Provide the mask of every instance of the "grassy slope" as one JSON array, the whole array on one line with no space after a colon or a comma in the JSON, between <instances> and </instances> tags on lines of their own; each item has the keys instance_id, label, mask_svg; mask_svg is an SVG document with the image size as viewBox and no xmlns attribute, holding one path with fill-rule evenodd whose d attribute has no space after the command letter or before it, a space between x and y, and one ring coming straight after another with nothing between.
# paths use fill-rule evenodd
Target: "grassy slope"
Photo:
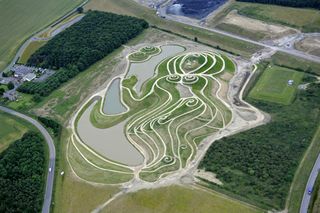
<instances>
[{"instance_id":1,"label":"grassy slope","mask_svg":"<svg viewBox=\"0 0 320 213\"><path fill-rule=\"evenodd\" d=\"M313 9L302 9L272 5L260 4L250 3L236 2L231 5L228 9L238 9L239 14L271 23L280 24L286 25L292 27L305 31L320 31L320 11Z\"/></svg>"},{"instance_id":2,"label":"grassy slope","mask_svg":"<svg viewBox=\"0 0 320 213\"><path fill-rule=\"evenodd\" d=\"M294 69L303 71L314 74L320 76L320 63L315 63L317 62L310 61L293 56L285 53L278 52L271 57L271 62L279 66L282 66Z\"/></svg>"},{"instance_id":3,"label":"grassy slope","mask_svg":"<svg viewBox=\"0 0 320 213\"><path fill-rule=\"evenodd\" d=\"M193 27L183 24L159 18L155 13L155 11L142 6L131 0L92 0L86 5L86 9L90 9L101 10L106 11L135 16L146 19L149 23L163 29L171 31L183 35L193 40L196 35L199 41L215 46L218 46L222 48L233 52L237 54L240 54L246 57L250 57L250 55L262 47L248 43L205 30Z\"/></svg>"},{"instance_id":4,"label":"grassy slope","mask_svg":"<svg viewBox=\"0 0 320 213\"><path fill-rule=\"evenodd\" d=\"M319 174L316 180L315 185L315 186L313 190L314 190L312 194L308 211L311 213L316 213L320 212L320 176Z\"/></svg>"},{"instance_id":5,"label":"grassy slope","mask_svg":"<svg viewBox=\"0 0 320 213\"><path fill-rule=\"evenodd\" d=\"M253 90L249 93L249 97L259 100L263 100L276 103L288 105L293 101L297 88L304 74L301 72L299 72L285 68L273 66L266 69L260 78ZM294 85L290 86L287 83L289 79L294 80Z\"/></svg>"},{"instance_id":6,"label":"grassy slope","mask_svg":"<svg viewBox=\"0 0 320 213\"><path fill-rule=\"evenodd\" d=\"M315 134L311 143L311 144L308 149L305 153L303 158L297 170L293 181L291 187L289 196L287 201L288 209L290 213L297 213L299 212L301 200L302 200L306 185L311 171L319 153L320 153L320 126L319 124L318 130ZM318 202L320 206L320 201L318 201Z\"/></svg>"},{"instance_id":7,"label":"grassy slope","mask_svg":"<svg viewBox=\"0 0 320 213\"><path fill-rule=\"evenodd\" d=\"M56 168L59 174L61 170L65 172L64 176L57 175L55 179L54 198L53 212L59 213L62 212L71 212L84 213L92 211L96 207L107 200L115 193L118 191L117 187L113 186L94 185L81 181L75 177L73 173L70 169L69 165L66 160L66 145L69 139L70 135L68 131L65 128L62 133L61 140L59 144L59 147L61 155L59 157L59 162Z\"/></svg>"},{"instance_id":8,"label":"grassy slope","mask_svg":"<svg viewBox=\"0 0 320 213\"><path fill-rule=\"evenodd\" d=\"M78 5L83 1L81 0L26 0L22 1L18 0L2 0L0 3L0 12L1 16L0 21L1 30L0 39L0 69L4 68L9 62L13 57L18 48L30 35L44 27L65 14L72 9Z\"/></svg>"},{"instance_id":9,"label":"grassy slope","mask_svg":"<svg viewBox=\"0 0 320 213\"><path fill-rule=\"evenodd\" d=\"M24 133L31 129L35 129L32 126L30 129L30 124L29 124L22 120L10 115L6 113L0 112L0 119L1 123L0 134L0 152L4 151L9 145L11 143L21 138Z\"/></svg>"},{"instance_id":10,"label":"grassy slope","mask_svg":"<svg viewBox=\"0 0 320 213\"><path fill-rule=\"evenodd\" d=\"M28 59L29 59L29 58L34 52L45 44L46 44L46 41L34 41L30 43L27 48L26 48L21 56L21 57L18 61L19 63L26 64Z\"/></svg>"},{"instance_id":11,"label":"grassy slope","mask_svg":"<svg viewBox=\"0 0 320 213\"><path fill-rule=\"evenodd\" d=\"M237 213L235 212L248 213L261 212L261 211L252 207L222 196L216 193L210 193L206 191L196 189L188 187L176 186L168 186L170 187L148 190L143 190L125 195L114 201L106 208L105 208L103 212L118 212L116 213L128 212L128 208L133 213L152 212L163 213L167 212L174 213L181 213L179 212L190 213L196 212L203 213L210 213L214 212L225 213Z\"/></svg>"}]
</instances>

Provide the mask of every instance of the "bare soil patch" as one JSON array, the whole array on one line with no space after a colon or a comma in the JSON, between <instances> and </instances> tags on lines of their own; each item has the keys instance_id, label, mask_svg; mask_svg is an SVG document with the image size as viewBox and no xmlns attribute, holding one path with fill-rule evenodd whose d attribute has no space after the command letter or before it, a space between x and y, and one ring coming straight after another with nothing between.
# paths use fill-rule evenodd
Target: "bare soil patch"
<instances>
[{"instance_id":1,"label":"bare soil patch","mask_svg":"<svg viewBox=\"0 0 320 213\"><path fill-rule=\"evenodd\" d=\"M265 35L264 39L273 39L277 38L296 33L298 32L297 30L289 27L271 24L265 23L265 22L250 18L243 16L238 14L237 11L233 10L226 17L222 19L221 23L227 24L234 25L238 27L254 33L261 33Z\"/></svg>"},{"instance_id":2,"label":"bare soil patch","mask_svg":"<svg viewBox=\"0 0 320 213\"><path fill-rule=\"evenodd\" d=\"M315 36L317 37L308 37L295 43L295 47L296 49L313 55L320 56L320 36Z\"/></svg>"}]
</instances>

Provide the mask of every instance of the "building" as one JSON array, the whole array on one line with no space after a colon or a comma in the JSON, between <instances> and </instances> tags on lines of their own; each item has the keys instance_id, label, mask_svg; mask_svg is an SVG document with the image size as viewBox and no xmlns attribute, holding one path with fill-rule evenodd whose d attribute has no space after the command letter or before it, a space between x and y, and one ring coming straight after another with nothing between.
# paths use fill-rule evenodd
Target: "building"
<instances>
[{"instance_id":1,"label":"building","mask_svg":"<svg viewBox=\"0 0 320 213\"><path fill-rule=\"evenodd\" d=\"M30 67L23 65L14 65L11 69L11 70L14 74L14 77L18 78L22 78L26 75L33 72L35 68L34 67Z\"/></svg>"},{"instance_id":2,"label":"building","mask_svg":"<svg viewBox=\"0 0 320 213\"><path fill-rule=\"evenodd\" d=\"M35 79L36 78L36 74L32 73L29 73L25 75L22 79L24 81L28 81L29 82Z\"/></svg>"}]
</instances>

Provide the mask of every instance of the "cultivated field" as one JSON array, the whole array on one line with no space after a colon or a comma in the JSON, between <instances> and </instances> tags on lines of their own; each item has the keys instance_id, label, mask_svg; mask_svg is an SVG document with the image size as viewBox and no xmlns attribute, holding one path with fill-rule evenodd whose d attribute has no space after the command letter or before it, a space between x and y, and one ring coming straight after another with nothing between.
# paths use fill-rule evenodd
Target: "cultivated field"
<instances>
[{"instance_id":1,"label":"cultivated field","mask_svg":"<svg viewBox=\"0 0 320 213\"><path fill-rule=\"evenodd\" d=\"M267 68L263 73L253 90L249 93L249 97L259 100L277 103L280 104L284 104L288 105L293 101L297 88L301 81L304 74L301 72L294 71L289 69L276 66L272 66ZM292 80L294 81L292 85L289 85L287 81Z\"/></svg>"},{"instance_id":2,"label":"cultivated field","mask_svg":"<svg viewBox=\"0 0 320 213\"><path fill-rule=\"evenodd\" d=\"M206 191L206 190L191 187L173 186L150 190L142 190L138 192L125 195L114 201L106 208L102 212L106 213L111 212L126 213L130 208L130 212L135 213L147 212L162 213L170 212L171 213L192 213L196 212L201 213L210 213L214 212L225 213L255 213L262 212L262 210L257 209L248 205L231 199L220 194Z\"/></svg>"},{"instance_id":3,"label":"cultivated field","mask_svg":"<svg viewBox=\"0 0 320 213\"><path fill-rule=\"evenodd\" d=\"M9 62L13 57L18 48L23 42L25 40L35 32L48 25L59 18L78 5L83 1L81 0L30 0L26 1L12 0L4 0L0 2L0 12L1 16L0 23L1 28L0 41L0 69L3 69Z\"/></svg>"},{"instance_id":4,"label":"cultivated field","mask_svg":"<svg viewBox=\"0 0 320 213\"><path fill-rule=\"evenodd\" d=\"M9 145L11 143L21 138L23 134L27 132L30 128L28 126L30 125L26 123L26 122L8 114L1 112L0 113L0 119L2 127L0 129L0 152L4 151Z\"/></svg>"}]
</instances>

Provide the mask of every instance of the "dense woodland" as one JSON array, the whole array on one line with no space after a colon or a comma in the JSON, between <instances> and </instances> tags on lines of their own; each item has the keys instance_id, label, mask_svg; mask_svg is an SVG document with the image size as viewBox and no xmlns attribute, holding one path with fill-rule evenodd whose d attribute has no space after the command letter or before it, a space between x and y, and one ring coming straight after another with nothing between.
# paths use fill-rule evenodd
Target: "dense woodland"
<instances>
[{"instance_id":1,"label":"dense woodland","mask_svg":"<svg viewBox=\"0 0 320 213\"><path fill-rule=\"evenodd\" d=\"M28 61L28 65L35 66L39 66L58 70L54 75L49 77L46 81L41 83L33 82L27 82L18 88L18 91L33 94L39 94L42 96L46 96L59 86L107 55L136 36L149 26L146 21L132 17L96 11L89 11L82 20L72 26L56 36L32 55Z\"/></svg>"},{"instance_id":2,"label":"dense woodland","mask_svg":"<svg viewBox=\"0 0 320 213\"><path fill-rule=\"evenodd\" d=\"M238 0L236 1L245 2L259 3L268 4L272 4L284 6L295 7L306 7L320 9L320 0Z\"/></svg>"},{"instance_id":3,"label":"dense woodland","mask_svg":"<svg viewBox=\"0 0 320 213\"><path fill-rule=\"evenodd\" d=\"M52 119L47 117L40 117L39 115L38 120L48 128L51 129L55 137L59 137L61 133L62 127L59 123Z\"/></svg>"},{"instance_id":4,"label":"dense woodland","mask_svg":"<svg viewBox=\"0 0 320 213\"><path fill-rule=\"evenodd\" d=\"M262 110L271 114L272 120L270 123L230 137L224 138L212 144L207 153L200 166L206 170L216 173L218 178L224 183L223 187L217 187L223 190L227 190L256 203L270 208L283 209L288 192L296 170L303 154L312 139L320 120L320 84L310 84L308 91L300 91L294 103L288 106L284 106L248 100Z\"/></svg>"},{"instance_id":5,"label":"dense woodland","mask_svg":"<svg viewBox=\"0 0 320 213\"><path fill-rule=\"evenodd\" d=\"M45 153L43 140L36 132L28 132L20 139L11 144L5 151L0 154L0 212L13 213L17 213L21 212L28 213L41 212L43 199L45 171Z\"/></svg>"}]
</instances>

